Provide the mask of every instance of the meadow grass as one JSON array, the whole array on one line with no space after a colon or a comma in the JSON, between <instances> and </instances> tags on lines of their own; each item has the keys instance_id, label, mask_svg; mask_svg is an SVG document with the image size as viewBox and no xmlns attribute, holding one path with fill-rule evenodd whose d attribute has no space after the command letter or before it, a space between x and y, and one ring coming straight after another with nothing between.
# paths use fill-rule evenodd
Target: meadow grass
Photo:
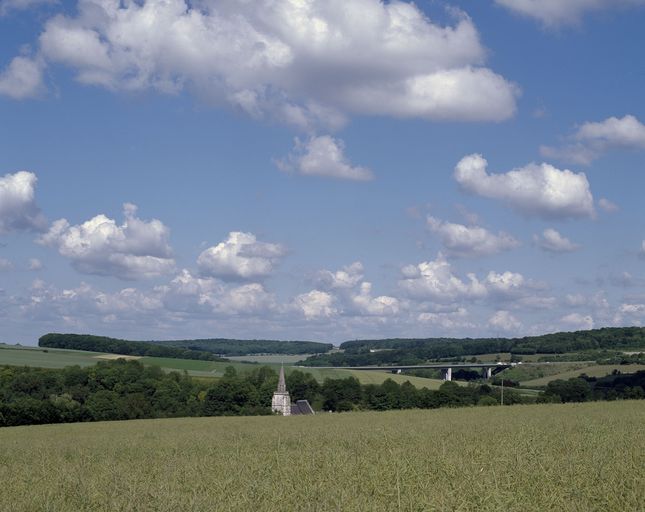
<instances>
[{"instance_id":1,"label":"meadow grass","mask_svg":"<svg viewBox=\"0 0 645 512\"><path fill-rule=\"evenodd\" d=\"M1 512L66 511L375 511L642 511L645 500L645 401L627 401L577 404L327 414L305 417L255 417L174 419L0 428L0 508Z\"/></svg>"}]
</instances>

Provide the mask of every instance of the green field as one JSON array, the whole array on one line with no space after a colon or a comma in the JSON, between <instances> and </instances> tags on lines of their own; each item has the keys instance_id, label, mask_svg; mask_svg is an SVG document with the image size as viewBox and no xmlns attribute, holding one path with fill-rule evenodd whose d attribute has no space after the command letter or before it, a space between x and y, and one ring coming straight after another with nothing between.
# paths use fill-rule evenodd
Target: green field
<instances>
[{"instance_id":1,"label":"green field","mask_svg":"<svg viewBox=\"0 0 645 512\"><path fill-rule=\"evenodd\" d=\"M520 511L642 511L645 500L645 401L626 401L564 405L547 405L365 413L321 414L309 417L195 418L1 428L0 433L0 508L1 512L62 511L288 511Z\"/></svg>"}]
</instances>

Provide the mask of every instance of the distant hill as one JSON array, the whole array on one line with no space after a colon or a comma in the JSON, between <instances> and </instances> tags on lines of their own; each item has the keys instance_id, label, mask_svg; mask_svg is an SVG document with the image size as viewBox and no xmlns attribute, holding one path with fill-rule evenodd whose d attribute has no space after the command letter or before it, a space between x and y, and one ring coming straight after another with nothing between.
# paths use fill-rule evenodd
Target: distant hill
<instances>
[{"instance_id":1,"label":"distant hill","mask_svg":"<svg viewBox=\"0 0 645 512\"><path fill-rule=\"evenodd\" d=\"M49 333L39 338L39 347L67 349L128 355L154 357L162 357L180 359L219 361L227 361L211 352L168 346L164 346L149 342L134 341L91 335Z\"/></svg>"},{"instance_id":2,"label":"distant hill","mask_svg":"<svg viewBox=\"0 0 645 512\"><path fill-rule=\"evenodd\" d=\"M39 338L39 346L45 347L83 350L131 355L193 359L217 360L219 356L242 356L254 354L288 354L292 355L309 354L321 354L327 352L333 348L332 343L325 343L305 341L255 340L242 340L219 338L158 341L134 341L91 335L49 333Z\"/></svg>"},{"instance_id":3,"label":"distant hill","mask_svg":"<svg viewBox=\"0 0 645 512\"><path fill-rule=\"evenodd\" d=\"M219 338L213 339L174 340L166 341L154 341L157 345L203 351L209 352L223 356L242 356L254 354L290 354L294 355L305 354L322 354L330 351L334 346L330 343L326 343L306 341L257 340L242 340Z\"/></svg>"},{"instance_id":4,"label":"distant hill","mask_svg":"<svg viewBox=\"0 0 645 512\"><path fill-rule=\"evenodd\" d=\"M645 347L645 327L622 327L620 328L608 328L571 332L562 332L537 336L517 338L434 338L357 340L344 342L340 347L342 351L308 358L303 364L314 366L344 366L394 364L419 364L429 360L491 353L508 352L518 355L526 355L539 353L550 354L590 351L602 349L611 350L619 350Z\"/></svg>"}]
</instances>

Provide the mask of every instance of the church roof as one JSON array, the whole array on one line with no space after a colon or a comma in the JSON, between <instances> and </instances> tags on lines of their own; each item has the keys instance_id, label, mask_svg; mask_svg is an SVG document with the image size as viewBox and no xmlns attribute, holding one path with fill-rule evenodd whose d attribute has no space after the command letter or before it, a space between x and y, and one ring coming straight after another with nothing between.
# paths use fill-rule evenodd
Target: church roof
<instances>
[{"instance_id":1,"label":"church roof","mask_svg":"<svg viewBox=\"0 0 645 512\"><path fill-rule=\"evenodd\" d=\"M291 406L291 415L310 415L315 413L313 409L307 400L298 400L293 404Z\"/></svg>"}]
</instances>

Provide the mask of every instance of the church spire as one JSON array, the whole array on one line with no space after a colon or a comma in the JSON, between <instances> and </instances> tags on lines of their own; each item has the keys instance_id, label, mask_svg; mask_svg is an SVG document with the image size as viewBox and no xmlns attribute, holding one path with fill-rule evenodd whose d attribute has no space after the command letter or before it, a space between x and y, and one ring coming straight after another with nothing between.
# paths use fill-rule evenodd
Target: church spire
<instances>
[{"instance_id":1,"label":"church spire","mask_svg":"<svg viewBox=\"0 0 645 512\"><path fill-rule=\"evenodd\" d=\"M283 364L280 369L279 376L279 381L277 389L277 393L286 393L286 385L285 380L284 369Z\"/></svg>"}]
</instances>

